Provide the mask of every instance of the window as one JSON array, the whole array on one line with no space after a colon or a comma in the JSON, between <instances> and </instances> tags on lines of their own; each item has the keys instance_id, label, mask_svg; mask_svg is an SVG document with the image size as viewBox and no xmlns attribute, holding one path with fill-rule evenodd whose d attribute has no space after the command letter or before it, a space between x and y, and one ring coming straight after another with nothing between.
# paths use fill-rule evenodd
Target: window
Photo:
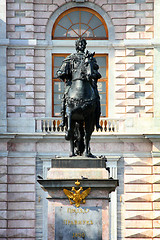
<instances>
[{"instance_id":1,"label":"window","mask_svg":"<svg viewBox=\"0 0 160 240\"><path fill-rule=\"evenodd\" d=\"M64 83L60 81L60 80L56 78L56 73L57 71L60 67L64 58L68 55L65 54L53 54L52 56L53 70L53 74L52 72L53 77L52 78L52 94L53 92L52 99L52 116L56 117L61 115L61 100L64 88ZM108 115L108 55L106 54L96 54L95 57L100 68L99 69L100 74L101 72L102 77L98 82L98 88L101 101L101 116L107 117Z\"/></svg>"},{"instance_id":2,"label":"window","mask_svg":"<svg viewBox=\"0 0 160 240\"><path fill-rule=\"evenodd\" d=\"M92 9L85 7L75 7L77 8L72 8L63 12L56 20L52 30L52 39L57 39L61 40L70 39L78 39L79 37L83 37L89 40L108 40L108 29L106 24L104 20L101 15ZM60 67L64 58L70 53L66 54L53 54L52 57L52 70L53 68L52 77L52 116L56 117L61 115L61 98L63 93L64 87L64 83L56 78L56 72ZM98 88L100 96L101 102L101 115L107 118L108 114L108 54L98 54L94 57L96 57L98 64L100 68L99 70L102 76L102 77L98 82Z\"/></svg>"},{"instance_id":3,"label":"window","mask_svg":"<svg viewBox=\"0 0 160 240\"><path fill-rule=\"evenodd\" d=\"M53 27L52 34L52 39L75 39L79 37L83 37L87 39L108 39L108 30L106 25L102 17L96 12L95 11L88 8L80 8L76 7L66 11L58 17Z\"/></svg>"},{"instance_id":4,"label":"window","mask_svg":"<svg viewBox=\"0 0 160 240\"><path fill-rule=\"evenodd\" d=\"M52 116L54 116L56 117L61 115L61 100L64 89L64 83L58 79L56 77L56 73L58 69L59 69L61 65L63 60L64 60L67 55L63 54L53 54L52 57L52 90Z\"/></svg>"},{"instance_id":5,"label":"window","mask_svg":"<svg viewBox=\"0 0 160 240\"><path fill-rule=\"evenodd\" d=\"M104 55L96 54L95 57L99 66L99 71L102 76L102 78L98 80L98 89L100 97L101 107L101 116L106 117L108 116L108 55L106 54L102 54Z\"/></svg>"}]
</instances>

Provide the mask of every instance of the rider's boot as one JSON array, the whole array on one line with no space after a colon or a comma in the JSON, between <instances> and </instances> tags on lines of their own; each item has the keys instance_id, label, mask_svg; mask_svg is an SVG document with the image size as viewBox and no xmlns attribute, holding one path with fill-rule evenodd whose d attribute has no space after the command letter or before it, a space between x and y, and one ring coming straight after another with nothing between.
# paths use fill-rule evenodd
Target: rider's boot
<instances>
[{"instance_id":1,"label":"rider's boot","mask_svg":"<svg viewBox=\"0 0 160 240\"><path fill-rule=\"evenodd\" d=\"M102 131L102 126L98 124L96 124L96 129L101 129Z\"/></svg>"},{"instance_id":2,"label":"rider's boot","mask_svg":"<svg viewBox=\"0 0 160 240\"><path fill-rule=\"evenodd\" d=\"M59 127L64 127L65 126L65 122L63 118L61 122L59 125Z\"/></svg>"},{"instance_id":3,"label":"rider's boot","mask_svg":"<svg viewBox=\"0 0 160 240\"><path fill-rule=\"evenodd\" d=\"M95 115L96 123L96 127L97 131L98 129L102 130L102 127L99 122L101 113L100 107L101 109L100 104L100 102L99 97L96 105Z\"/></svg>"},{"instance_id":4,"label":"rider's boot","mask_svg":"<svg viewBox=\"0 0 160 240\"><path fill-rule=\"evenodd\" d=\"M60 127L64 127L66 122L65 121L65 110L66 112L65 103L65 93L62 98L62 102L61 111L62 120L59 126Z\"/></svg>"},{"instance_id":5,"label":"rider's boot","mask_svg":"<svg viewBox=\"0 0 160 240\"><path fill-rule=\"evenodd\" d=\"M102 127L99 123L99 118L97 118L96 121L96 127L97 131L98 129L102 130Z\"/></svg>"}]
</instances>

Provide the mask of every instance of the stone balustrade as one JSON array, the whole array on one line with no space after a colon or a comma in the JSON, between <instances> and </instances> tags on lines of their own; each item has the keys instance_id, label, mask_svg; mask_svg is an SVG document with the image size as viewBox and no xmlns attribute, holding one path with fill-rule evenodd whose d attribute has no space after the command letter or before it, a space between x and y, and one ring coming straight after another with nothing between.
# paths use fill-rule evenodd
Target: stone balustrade
<instances>
[{"instance_id":1,"label":"stone balustrade","mask_svg":"<svg viewBox=\"0 0 160 240\"><path fill-rule=\"evenodd\" d=\"M35 127L35 132L40 132L47 133L45 132L51 133L62 134L65 132L65 128L59 127L60 123L61 123L61 119L57 117L53 117L55 118L36 118ZM102 130L96 130L95 128L94 134L100 133L122 132L124 128L124 119L114 119L106 118L102 117L101 119L100 117L100 125L102 126Z\"/></svg>"}]
</instances>

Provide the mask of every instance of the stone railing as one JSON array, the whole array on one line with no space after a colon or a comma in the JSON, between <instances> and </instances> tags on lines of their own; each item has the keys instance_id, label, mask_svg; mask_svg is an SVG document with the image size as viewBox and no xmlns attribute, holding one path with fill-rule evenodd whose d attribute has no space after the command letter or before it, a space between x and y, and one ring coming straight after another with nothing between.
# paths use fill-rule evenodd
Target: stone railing
<instances>
[{"instance_id":1,"label":"stone railing","mask_svg":"<svg viewBox=\"0 0 160 240\"><path fill-rule=\"evenodd\" d=\"M49 133L64 134L65 130L64 128L60 127L59 126L61 122L61 119L59 118L53 117L55 118L36 118L35 127L35 132ZM117 119L103 118L104 117L100 118L100 125L102 126L102 130L99 129L98 132L95 128L94 134L103 133L113 133L120 132L124 131L124 119Z\"/></svg>"}]
</instances>

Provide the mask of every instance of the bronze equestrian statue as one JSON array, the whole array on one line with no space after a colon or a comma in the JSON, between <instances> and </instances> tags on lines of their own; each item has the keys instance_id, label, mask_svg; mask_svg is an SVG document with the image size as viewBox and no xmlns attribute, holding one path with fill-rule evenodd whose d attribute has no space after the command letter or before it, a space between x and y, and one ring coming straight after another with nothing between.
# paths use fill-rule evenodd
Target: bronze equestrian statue
<instances>
[{"instance_id":1,"label":"bronze equestrian statue","mask_svg":"<svg viewBox=\"0 0 160 240\"><path fill-rule=\"evenodd\" d=\"M64 93L62 99L62 121L59 127L66 127L67 131L65 136L66 140L70 140L70 156L82 155L85 150L85 157L94 157L90 151L90 141L95 125L97 129L101 127L99 123L100 113L100 99L97 87L97 81L101 78L101 74L98 71L99 67L94 56L95 53L90 52L85 50L87 44L85 39L79 38L76 42L76 53L70 55L64 59L60 68L57 72L57 77L61 80L65 82L65 88Z\"/></svg>"}]
</instances>

